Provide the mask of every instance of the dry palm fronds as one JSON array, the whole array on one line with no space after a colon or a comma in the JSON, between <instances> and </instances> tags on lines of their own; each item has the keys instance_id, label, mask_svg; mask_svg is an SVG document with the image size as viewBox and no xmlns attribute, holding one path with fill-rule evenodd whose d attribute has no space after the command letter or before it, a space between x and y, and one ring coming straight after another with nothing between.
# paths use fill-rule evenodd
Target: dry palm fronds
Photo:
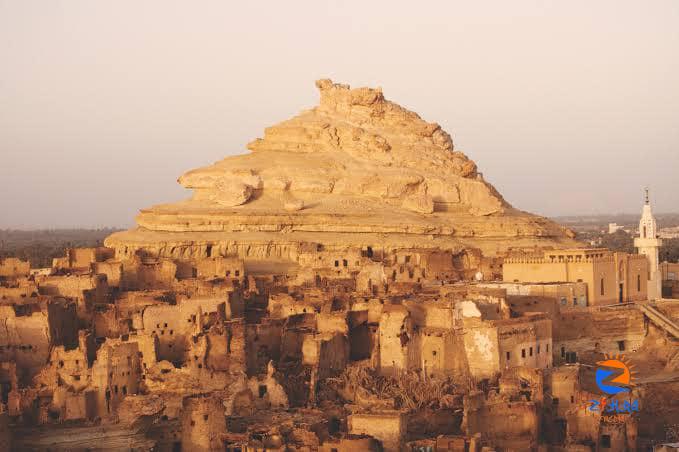
<instances>
[{"instance_id":1,"label":"dry palm fronds","mask_svg":"<svg viewBox=\"0 0 679 452\"><path fill-rule=\"evenodd\" d=\"M361 389L379 399L393 399L397 402L398 408L404 408L410 410L417 410L429 407L433 408L438 407L444 398L455 394L456 386L450 378L425 378L418 373L412 372L403 372L392 378L377 375L375 371L369 368L360 366L349 366L339 377L328 379L328 383L337 388L343 388L351 393Z\"/></svg>"}]
</instances>

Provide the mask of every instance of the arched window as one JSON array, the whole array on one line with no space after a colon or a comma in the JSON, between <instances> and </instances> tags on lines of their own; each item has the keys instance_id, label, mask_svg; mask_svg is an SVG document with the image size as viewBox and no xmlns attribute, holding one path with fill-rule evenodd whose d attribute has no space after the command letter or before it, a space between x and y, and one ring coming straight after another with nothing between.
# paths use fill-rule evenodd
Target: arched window
<instances>
[{"instance_id":1,"label":"arched window","mask_svg":"<svg viewBox=\"0 0 679 452\"><path fill-rule=\"evenodd\" d=\"M600 292L601 296L604 296L605 292L604 285L604 278L601 278L600 283Z\"/></svg>"},{"instance_id":2,"label":"arched window","mask_svg":"<svg viewBox=\"0 0 679 452\"><path fill-rule=\"evenodd\" d=\"M641 290L641 276L639 275L637 275L637 291L640 292Z\"/></svg>"},{"instance_id":3,"label":"arched window","mask_svg":"<svg viewBox=\"0 0 679 452\"><path fill-rule=\"evenodd\" d=\"M642 238L647 238L647 229L645 225L643 227L643 234Z\"/></svg>"}]
</instances>

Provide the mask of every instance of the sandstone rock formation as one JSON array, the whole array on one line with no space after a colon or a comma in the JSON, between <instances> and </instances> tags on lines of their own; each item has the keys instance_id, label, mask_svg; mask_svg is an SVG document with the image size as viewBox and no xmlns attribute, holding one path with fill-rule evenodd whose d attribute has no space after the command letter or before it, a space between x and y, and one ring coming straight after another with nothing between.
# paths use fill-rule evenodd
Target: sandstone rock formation
<instances>
[{"instance_id":1,"label":"sandstone rock formation","mask_svg":"<svg viewBox=\"0 0 679 452\"><path fill-rule=\"evenodd\" d=\"M514 210L479 173L475 163L455 148L450 135L437 124L424 121L416 114L384 98L381 89L355 88L319 79L320 105L264 130L264 136L248 144L251 153L227 158L210 166L190 171L179 178L179 183L193 191L192 199L142 210L137 218L138 228L110 236L105 243L124 256L143 248L151 254L184 258L217 254L256 258L282 258L295 260L301 244L316 243L328 248L365 247L384 249L415 247L450 249L477 247L488 253L502 251L509 246L573 245L572 234L546 219Z\"/></svg>"}]
</instances>

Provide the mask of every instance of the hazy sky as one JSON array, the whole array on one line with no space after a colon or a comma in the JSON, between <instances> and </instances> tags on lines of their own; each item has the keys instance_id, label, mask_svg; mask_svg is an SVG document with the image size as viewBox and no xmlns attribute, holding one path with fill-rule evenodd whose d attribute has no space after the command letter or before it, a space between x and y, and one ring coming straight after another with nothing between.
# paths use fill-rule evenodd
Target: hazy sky
<instances>
[{"instance_id":1,"label":"hazy sky","mask_svg":"<svg viewBox=\"0 0 679 452\"><path fill-rule=\"evenodd\" d=\"M183 172L244 151L246 142L262 135L263 128L318 103L314 80L325 77L354 86L382 86L385 96L449 130L457 148L476 161L483 174L516 207L546 215L640 211L643 185L650 184L656 211L679 211L679 0L428 1L190 1L0 0L0 227L128 226L140 208L187 197L188 193L175 182Z\"/></svg>"}]
</instances>

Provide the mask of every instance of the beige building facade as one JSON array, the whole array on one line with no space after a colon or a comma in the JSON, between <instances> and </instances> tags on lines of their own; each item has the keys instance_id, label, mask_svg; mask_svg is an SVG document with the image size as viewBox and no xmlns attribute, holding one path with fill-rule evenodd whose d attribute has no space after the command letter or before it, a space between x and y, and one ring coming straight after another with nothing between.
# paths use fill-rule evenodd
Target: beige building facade
<instances>
[{"instance_id":1,"label":"beige building facade","mask_svg":"<svg viewBox=\"0 0 679 452\"><path fill-rule=\"evenodd\" d=\"M586 283L588 305L604 305L645 300L647 296L647 285L648 263L644 256L624 253L616 253L600 248L548 250L542 255L528 255L506 258L503 267L503 278L504 282L525 283L544 283L571 282Z\"/></svg>"}]
</instances>

